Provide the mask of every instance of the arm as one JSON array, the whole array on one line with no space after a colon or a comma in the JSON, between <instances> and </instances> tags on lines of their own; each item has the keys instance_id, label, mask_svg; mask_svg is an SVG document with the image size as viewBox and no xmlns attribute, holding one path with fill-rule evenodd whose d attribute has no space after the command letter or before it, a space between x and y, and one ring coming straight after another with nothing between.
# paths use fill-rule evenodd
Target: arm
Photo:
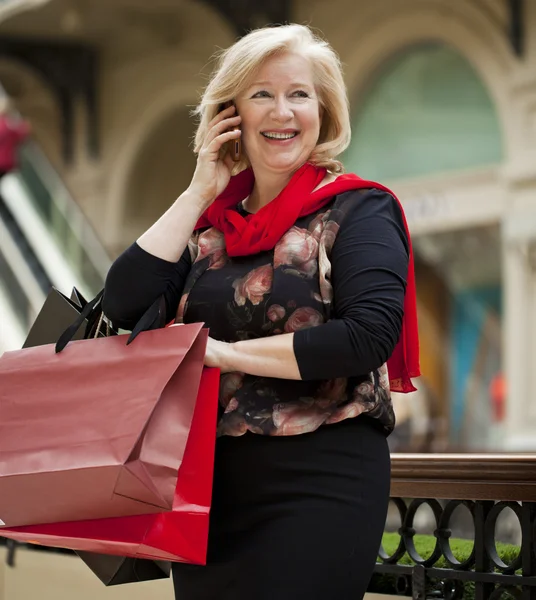
<instances>
[{"instance_id":1,"label":"arm","mask_svg":"<svg viewBox=\"0 0 536 600\"><path fill-rule=\"evenodd\" d=\"M377 190L371 190L365 195L358 196L355 203L342 225L332 251L332 281L334 294L333 319L322 326L296 332L294 347L303 379L325 379L363 375L383 365L391 355L398 341L402 326L406 283L409 261L409 244L398 202L387 193Z\"/></svg>"},{"instance_id":2,"label":"arm","mask_svg":"<svg viewBox=\"0 0 536 600\"><path fill-rule=\"evenodd\" d=\"M373 190L364 195L359 195L342 225L331 254L334 301L334 318L326 324L293 333L229 344L211 341L207 360L221 361L219 366L228 371L236 370L259 376L292 379L315 380L362 375L382 365L392 353L399 337L402 323L404 297L409 257L408 242L398 205L392 197L380 191Z\"/></svg>"},{"instance_id":3,"label":"arm","mask_svg":"<svg viewBox=\"0 0 536 600\"><path fill-rule=\"evenodd\" d=\"M154 224L129 248L114 262L107 277L103 302L103 312L120 328L131 329L151 304L163 294L166 300L167 319L171 319L175 314L186 277L191 265L187 244L197 222L204 211L225 188L230 179L233 162L227 154L222 160L219 154L223 143L240 136L240 131L228 131L229 127L240 123L240 116L233 116L236 108L230 107L220 113L211 121L206 138L199 151L197 164L191 184L158 221Z\"/></svg>"},{"instance_id":4,"label":"arm","mask_svg":"<svg viewBox=\"0 0 536 600\"><path fill-rule=\"evenodd\" d=\"M251 340L229 343L219 341L209 338L205 360L205 365L211 367L218 367L224 372L239 371L248 374L263 377L272 377L296 380L302 379L293 346L294 332Z\"/></svg>"},{"instance_id":5,"label":"arm","mask_svg":"<svg viewBox=\"0 0 536 600\"><path fill-rule=\"evenodd\" d=\"M180 259L197 222L208 205L196 193L186 190L173 204L147 231L138 238L137 245L148 253L163 260L174 263Z\"/></svg>"},{"instance_id":6,"label":"arm","mask_svg":"<svg viewBox=\"0 0 536 600\"><path fill-rule=\"evenodd\" d=\"M191 259L187 245L196 223L203 211L203 202L187 189L158 221L154 224L112 264L106 279L102 307L105 315L119 328L131 330L140 318L156 299L163 295L166 302L166 322L170 321L176 313L187 274L191 267Z\"/></svg>"},{"instance_id":7,"label":"arm","mask_svg":"<svg viewBox=\"0 0 536 600\"><path fill-rule=\"evenodd\" d=\"M121 254L112 265L106 279L102 308L105 314L116 326L124 329L131 330L147 309L157 298L163 295L166 303L166 321L169 322L175 316L187 275L191 267L191 260L189 250L185 250L177 262L166 261L151 254L142 249L138 244L134 243Z\"/></svg>"},{"instance_id":8,"label":"arm","mask_svg":"<svg viewBox=\"0 0 536 600\"><path fill-rule=\"evenodd\" d=\"M229 182L234 164L228 153L221 159L220 150L227 141L241 137L240 128L229 131L229 127L236 127L241 121L241 116L235 115L236 109L233 105L222 111L210 122L208 132L203 144L199 151L197 164L190 186L175 202L158 221L137 240L138 245L144 250L157 257L170 262L178 261L186 247L188 241L197 222L203 213L225 189Z\"/></svg>"}]
</instances>

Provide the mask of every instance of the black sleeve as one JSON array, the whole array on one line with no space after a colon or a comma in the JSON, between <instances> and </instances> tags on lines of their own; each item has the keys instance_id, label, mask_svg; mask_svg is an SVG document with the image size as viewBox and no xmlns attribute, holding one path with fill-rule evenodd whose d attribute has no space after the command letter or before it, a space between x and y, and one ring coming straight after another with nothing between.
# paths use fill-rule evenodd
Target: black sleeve
<instances>
[{"instance_id":1,"label":"black sleeve","mask_svg":"<svg viewBox=\"0 0 536 600\"><path fill-rule=\"evenodd\" d=\"M392 196L379 190L371 190L364 194L348 192L356 196L345 201L353 203L342 223L331 253L333 299L333 318L323 325L299 331L294 334L294 350L302 379L307 380L361 376L382 365L392 354L400 335L402 323L405 291L409 260L409 245L399 205Z\"/></svg>"},{"instance_id":2,"label":"black sleeve","mask_svg":"<svg viewBox=\"0 0 536 600\"><path fill-rule=\"evenodd\" d=\"M163 295L166 303L166 322L172 321L176 313L186 278L191 266L191 257L187 247L179 261L175 263L161 259L147 252L134 243L121 254L113 263L106 278L102 307L104 313L116 327L131 330L140 318L156 299Z\"/></svg>"}]
</instances>

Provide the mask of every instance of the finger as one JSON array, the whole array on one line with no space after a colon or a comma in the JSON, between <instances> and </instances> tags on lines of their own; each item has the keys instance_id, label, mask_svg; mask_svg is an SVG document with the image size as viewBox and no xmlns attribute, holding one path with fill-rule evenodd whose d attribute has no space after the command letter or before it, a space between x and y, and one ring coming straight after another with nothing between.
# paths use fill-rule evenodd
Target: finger
<instances>
[{"instance_id":1,"label":"finger","mask_svg":"<svg viewBox=\"0 0 536 600\"><path fill-rule=\"evenodd\" d=\"M224 119L230 117L235 113L236 109L235 105L233 104L222 111L218 112L214 118L209 122L208 127L210 128L212 127Z\"/></svg>"},{"instance_id":2,"label":"finger","mask_svg":"<svg viewBox=\"0 0 536 600\"><path fill-rule=\"evenodd\" d=\"M208 131L204 144L208 146L217 136L225 132L230 129L238 126L241 122L241 117L237 115L231 118L227 118L217 123Z\"/></svg>"},{"instance_id":3,"label":"finger","mask_svg":"<svg viewBox=\"0 0 536 600\"><path fill-rule=\"evenodd\" d=\"M223 145L227 142L234 139L240 138L241 134L241 130L237 129L238 130L228 131L223 133L215 137L210 144L206 147L206 149L210 155L217 154Z\"/></svg>"}]
</instances>

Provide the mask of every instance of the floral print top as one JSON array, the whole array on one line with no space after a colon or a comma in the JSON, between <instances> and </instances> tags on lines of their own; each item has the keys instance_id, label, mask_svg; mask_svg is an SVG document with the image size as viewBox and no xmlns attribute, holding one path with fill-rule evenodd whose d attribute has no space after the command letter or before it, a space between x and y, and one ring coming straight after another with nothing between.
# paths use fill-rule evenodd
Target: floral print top
<instances>
[{"instance_id":1,"label":"floral print top","mask_svg":"<svg viewBox=\"0 0 536 600\"><path fill-rule=\"evenodd\" d=\"M118 326L131 326L160 293L165 295L169 316L175 313L177 322L205 322L213 338L230 342L294 332L294 348L302 379L298 381L254 376L239 372L223 374L221 379L218 435L239 436L248 431L265 435L296 435L365 413L378 420L387 435L394 426L386 361L393 350L400 333L408 258L408 246L399 208L391 196L377 190L360 190L341 194L316 213L301 218L282 237L273 250L243 257L228 257L224 237L218 229L211 228L195 232L179 264L169 263L147 253L135 244L116 260L107 279L103 305L104 311Z\"/></svg>"}]
</instances>

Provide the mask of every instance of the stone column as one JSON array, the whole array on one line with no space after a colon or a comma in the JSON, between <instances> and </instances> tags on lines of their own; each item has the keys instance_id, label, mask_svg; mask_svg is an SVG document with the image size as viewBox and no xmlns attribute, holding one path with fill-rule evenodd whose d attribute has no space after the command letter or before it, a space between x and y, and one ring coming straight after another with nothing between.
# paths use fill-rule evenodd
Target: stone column
<instances>
[{"instance_id":1,"label":"stone column","mask_svg":"<svg viewBox=\"0 0 536 600\"><path fill-rule=\"evenodd\" d=\"M523 215L513 215L506 218L503 224L503 289L504 299L503 342L503 362L507 385L507 401L504 428L504 449L510 451L536 451L536 211L524 211Z\"/></svg>"}]
</instances>

